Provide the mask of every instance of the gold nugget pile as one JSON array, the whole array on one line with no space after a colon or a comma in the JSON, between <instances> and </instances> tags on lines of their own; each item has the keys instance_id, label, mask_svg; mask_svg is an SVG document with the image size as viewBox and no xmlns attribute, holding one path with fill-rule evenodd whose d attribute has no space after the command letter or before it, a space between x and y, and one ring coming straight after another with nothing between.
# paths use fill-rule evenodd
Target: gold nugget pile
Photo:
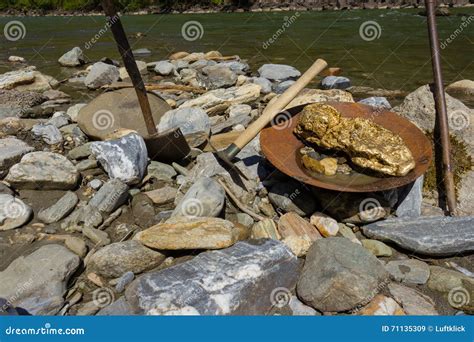
<instances>
[{"instance_id":1,"label":"gold nugget pile","mask_svg":"<svg viewBox=\"0 0 474 342\"><path fill-rule=\"evenodd\" d=\"M307 144L312 144L324 149L345 153L354 165L388 175L395 176L404 176L415 167L415 162L412 154L400 136L367 119L359 118L345 118L332 106L325 104L312 104L306 106L303 110L296 127L294 133ZM303 155L303 162L305 166L314 169L314 161L309 161L307 155Z\"/></svg>"}]
</instances>

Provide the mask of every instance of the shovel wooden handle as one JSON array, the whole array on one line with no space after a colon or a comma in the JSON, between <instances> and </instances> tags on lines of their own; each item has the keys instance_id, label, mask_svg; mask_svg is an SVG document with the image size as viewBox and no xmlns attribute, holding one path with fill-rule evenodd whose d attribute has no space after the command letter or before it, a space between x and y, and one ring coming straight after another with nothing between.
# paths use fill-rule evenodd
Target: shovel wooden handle
<instances>
[{"instance_id":1,"label":"shovel wooden handle","mask_svg":"<svg viewBox=\"0 0 474 342\"><path fill-rule=\"evenodd\" d=\"M317 59L309 69L291 86L274 101L271 101L267 106L260 117L245 130L226 151L230 160L266 126L270 121L290 103L303 88L311 82L311 80L327 67L327 62L321 59Z\"/></svg>"}]
</instances>

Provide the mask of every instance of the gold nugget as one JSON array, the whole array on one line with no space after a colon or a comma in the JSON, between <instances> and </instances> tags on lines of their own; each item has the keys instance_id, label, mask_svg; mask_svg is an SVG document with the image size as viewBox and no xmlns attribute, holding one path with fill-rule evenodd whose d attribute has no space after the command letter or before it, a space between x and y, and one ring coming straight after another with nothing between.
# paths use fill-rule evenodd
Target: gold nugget
<instances>
[{"instance_id":1,"label":"gold nugget","mask_svg":"<svg viewBox=\"0 0 474 342\"><path fill-rule=\"evenodd\" d=\"M347 154L353 163L361 167L366 168L385 174L395 176L404 176L415 167L415 162L412 154L400 136L367 119L359 118L345 118L332 106L325 104L311 104L304 108L294 132L300 138L304 141L326 149L341 151Z\"/></svg>"}]
</instances>

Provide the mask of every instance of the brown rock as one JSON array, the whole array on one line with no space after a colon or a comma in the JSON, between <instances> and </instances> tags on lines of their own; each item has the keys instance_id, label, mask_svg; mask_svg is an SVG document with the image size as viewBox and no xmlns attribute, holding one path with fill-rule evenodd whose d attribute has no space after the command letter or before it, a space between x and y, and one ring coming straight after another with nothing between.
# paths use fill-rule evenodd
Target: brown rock
<instances>
[{"instance_id":1,"label":"brown rock","mask_svg":"<svg viewBox=\"0 0 474 342\"><path fill-rule=\"evenodd\" d=\"M240 231L229 221L218 218L206 217L198 217L194 218L182 217L178 217L170 219L166 222L151 227L137 234L136 239L146 246L153 248L164 250L208 249L219 249L228 247L234 244L238 239Z\"/></svg>"},{"instance_id":2,"label":"brown rock","mask_svg":"<svg viewBox=\"0 0 474 342\"><path fill-rule=\"evenodd\" d=\"M169 60L174 60L181 59L189 55L189 53L188 52L180 51L181 52L176 52L172 54L169 56Z\"/></svg>"},{"instance_id":3,"label":"brown rock","mask_svg":"<svg viewBox=\"0 0 474 342\"><path fill-rule=\"evenodd\" d=\"M271 219L265 219L263 220L258 222L253 225L251 234L251 238L256 239L268 238L278 240L282 239L277 229L276 223Z\"/></svg>"},{"instance_id":4,"label":"brown rock","mask_svg":"<svg viewBox=\"0 0 474 342\"><path fill-rule=\"evenodd\" d=\"M405 315L405 313L398 303L393 299L389 297L382 295L377 295L372 301L358 312L359 315L368 315L372 316L381 315Z\"/></svg>"},{"instance_id":5,"label":"brown rock","mask_svg":"<svg viewBox=\"0 0 474 342\"><path fill-rule=\"evenodd\" d=\"M293 212L288 213L280 217L278 224L278 230L283 238L286 238L292 236L298 236L302 237L307 236L312 242L323 237L321 235L314 225L310 223L300 216Z\"/></svg>"},{"instance_id":6,"label":"brown rock","mask_svg":"<svg viewBox=\"0 0 474 342\"><path fill-rule=\"evenodd\" d=\"M174 188L169 186L165 186L165 187L158 189L150 191L143 193L146 195L151 199L154 204L161 205L171 203L173 202L175 198L177 193L177 189Z\"/></svg>"},{"instance_id":7,"label":"brown rock","mask_svg":"<svg viewBox=\"0 0 474 342\"><path fill-rule=\"evenodd\" d=\"M391 283L388 287L391 294L394 298L403 308L407 315L438 315L433 302L430 298L419 292L414 289L402 285Z\"/></svg>"},{"instance_id":8,"label":"brown rock","mask_svg":"<svg viewBox=\"0 0 474 342\"><path fill-rule=\"evenodd\" d=\"M298 236L296 235L290 235L282 240L283 243L287 245L290 249L297 257L301 257L306 255L313 242L307 235Z\"/></svg>"},{"instance_id":9,"label":"brown rock","mask_svg":"<svg viewBox=\"0 0 474 342\"><path fill-rule=\"evenodd\" d=\"M316 212L311 216L310 220L311 224L315 225L321 234L325 237L331 237L336 236L339 230L339 227L337 221L330 217L322 213Z\"/></svg>"}]
</instances>

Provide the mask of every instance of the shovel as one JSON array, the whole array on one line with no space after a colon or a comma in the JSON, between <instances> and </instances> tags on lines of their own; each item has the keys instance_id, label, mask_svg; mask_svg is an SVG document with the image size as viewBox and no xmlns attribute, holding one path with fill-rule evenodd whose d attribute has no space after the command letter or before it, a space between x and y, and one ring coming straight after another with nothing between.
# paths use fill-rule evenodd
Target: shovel
<instances>
[{"instance_id":1,"label":"shovel","mask_svg":"<svg viewBox=\"0 0 474 342\"><path fill-rule=\"evenodd\" d=\"M148 136L144 137L148 152L149 158L167 161L179 160L186 157L191 150L179 128L171 130L158 134L152 114L147 95L146 88L139 71L128 41L119 17L116 11L112 0L102 0L102 6L106 15L119 51L129 76L135 89L139 103L147 129Z\"/></svg>"}]
</instances>

